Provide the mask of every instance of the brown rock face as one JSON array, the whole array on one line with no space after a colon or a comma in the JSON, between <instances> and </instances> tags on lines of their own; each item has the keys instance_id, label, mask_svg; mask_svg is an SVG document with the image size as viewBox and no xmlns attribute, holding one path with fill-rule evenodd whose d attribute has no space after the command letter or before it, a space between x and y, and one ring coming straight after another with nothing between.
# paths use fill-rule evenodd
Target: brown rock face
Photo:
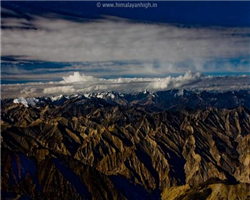
<instances>
[{"instance_id":1,"label":"brown rock face","mask_svg":"<svg viewBox=\"0 0 250 200\"><path fill-rule=\"evenodd\" d=\"M250 111L246 108L241 106L231 109L210 107L203 109L186 109L182 107L176 110L157 109L154 113L145 101L141 106L112 104L94 98L83 103L81 99L71 99L58 106L47 104L37 107L25 107L20 104L7 103L3 105L1 127L2 164L1 191L3 199L16 199L20 198L33 199L174 199L250 199Z\"/></svg>"}]
</instances>

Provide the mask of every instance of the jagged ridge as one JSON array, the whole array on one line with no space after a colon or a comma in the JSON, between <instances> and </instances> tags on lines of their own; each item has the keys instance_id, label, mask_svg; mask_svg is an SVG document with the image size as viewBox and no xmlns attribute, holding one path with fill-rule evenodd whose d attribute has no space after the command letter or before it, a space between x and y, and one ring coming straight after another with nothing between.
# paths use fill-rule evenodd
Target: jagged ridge
<instances>
[{"instance_id":1,"label":"jagged ridge","mask_svg":"<svg viewBox=\"0 0 250 200\"><path fill-rule=\"evenodd\" d=\"M177 96L171 91L156 94L162 98L153 102L150 93L142 93L119 98L102 98L94 97L90 98L75 96L57 104L47 101L26 108L23 104L17 104L10 100L3 102L1 127L2 131L2 193L4 197L29 197L35 199L165 199L174 199L215 198L218 194L218 187L223 189L223 195L231 193L246 200L249 194L250 174L250 112L247 107L237 106L231 109L221 108L217 100L214 104L218 107L211 107L212 102L203 96L210 95L214 98L226 98L221 94L208 93ZM233 106L239 103L238 98L247 105L246 101L249 96L249 92L245 91L234 94L225 94L236 96ZM197 97L201 103L196 105L201 109L196 108L191 104L185 103ZM168 102L174 102L175 106Z\"/></svg>"}]
</instances>

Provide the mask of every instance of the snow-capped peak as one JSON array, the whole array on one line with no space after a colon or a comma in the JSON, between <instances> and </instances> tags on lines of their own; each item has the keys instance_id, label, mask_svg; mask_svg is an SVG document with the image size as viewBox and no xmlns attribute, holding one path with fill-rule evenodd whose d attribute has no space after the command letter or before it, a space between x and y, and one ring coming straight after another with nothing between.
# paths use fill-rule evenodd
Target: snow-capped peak
<instances>
[{"instance_id":1,"label":"snow-capped peak","mask_svg":"<svg viewBox=\"0 0 250 200\"><path fill-rule=\"evenodd\" d=\"M112 99L116 98L115 97L115 95L111 92L105 92L103 93L99 93L95 96L98 98L105 99L103 98L108 98L108 97Z\"/></svg>"},{"instance_id":2,"label":"snow-capped peak","mask_svg":"<svg viewBox=\"0 0 250 200\"><path fill-rule=\"evenodd\" d=\"M114 97L116 96L112 93L108 93L108 96L112 99L116 98Z\"/></svg>"},{"instance_id":3,"label":"snow-capped peak","mask_svg":"<svg viewBox=\"0 0 250 200\"><path fill-rule=\"evenodd\" d=\"M39 99L35 98L28 98L20 97L15 99L14 98L13 103L19 104L23 104L25 107L29 107L29 105L34 106L39 102Z\"/></svg>"},{"instance_id":4,"label":"snow-capped peak","mask_svg":"<svg viewBox=\"0 0 250 200\"><path fill-rule=\"evenodd\" d=\"M60 96L56 96L50 97L50 98L52 102L60 100L63 96L64 95L58 95Z\"/></svg>"},{"instance_id":5,"label":"snow-capped peak","mask_svg":"<svg viewBox=\"0 0 250 200\"><path fill-rule=\"evenodd\" d=\"M99 98L103 99L104 98L104 94L102 93L98 93L96 97Z\"/></svg>"},{"instance_id":6,"label":"snow-capped peak","mask_svg":"<svg viewBox=\"0 0 250 200\"><path fill-rule=\"evenodd\" d=\"M85 93L82 95L86 98L90 98L91 96L91 94L89 93Z\"/></svg>"}]
</instances>

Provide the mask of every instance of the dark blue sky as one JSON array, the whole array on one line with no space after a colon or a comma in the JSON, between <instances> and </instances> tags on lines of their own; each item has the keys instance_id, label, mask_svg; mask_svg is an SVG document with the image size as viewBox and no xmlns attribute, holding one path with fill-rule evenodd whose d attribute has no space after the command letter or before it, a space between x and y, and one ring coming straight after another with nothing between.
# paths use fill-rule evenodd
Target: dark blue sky
<instances>
[{"instance_id":1,"label":"dark blue sky","mask_svg":"<svg viewBox=\"0 0 250 200\"><path fill-rule=\"evenodd\" d=\"M96 2L83 2L77 1L73 2L61 1L63 2L58 1L54 2L2 2L2 7L13 9L20 13L25 14L25 13L42 15L48 13L56 13L61 14L67 17L78 16L76 17L91 19L100 18L105 15L114 16L142 21L167 23L171 23L189 26L215 26L238 27L250 27L250 1L239 2L235 1L223 2L212 1L208 2L195 1L185 2L176 1L178 2L160 2L154 1L158 4L157 8L147 8L149 9L141 8L134 9L124 8L96 8ZM106 1L102 1L102 3L106 3Z\"/></svg>"}]
</instances>

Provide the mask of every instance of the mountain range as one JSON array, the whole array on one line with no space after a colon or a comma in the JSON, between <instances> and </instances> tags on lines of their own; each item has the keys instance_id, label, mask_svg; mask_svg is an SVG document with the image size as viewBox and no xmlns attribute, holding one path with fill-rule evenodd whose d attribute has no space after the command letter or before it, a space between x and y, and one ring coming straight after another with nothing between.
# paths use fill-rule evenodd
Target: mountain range
<instances>
[{"instance_id":1,"label":"mountain range","mask_svg":"<svg viewBox=\"0 0 250 200\"><path fill-rule=\"evenodd\" d=\"M2 152L1 173L1 194L3 199L154 199L172 200L191 199L250 199L250 90L220 92L175 90L152 92L147 91L136 93L127 94L113 92L80 94L68 96L64 95L49 97L1 99L1 144Z\"/></svg>"}]
</instances>

